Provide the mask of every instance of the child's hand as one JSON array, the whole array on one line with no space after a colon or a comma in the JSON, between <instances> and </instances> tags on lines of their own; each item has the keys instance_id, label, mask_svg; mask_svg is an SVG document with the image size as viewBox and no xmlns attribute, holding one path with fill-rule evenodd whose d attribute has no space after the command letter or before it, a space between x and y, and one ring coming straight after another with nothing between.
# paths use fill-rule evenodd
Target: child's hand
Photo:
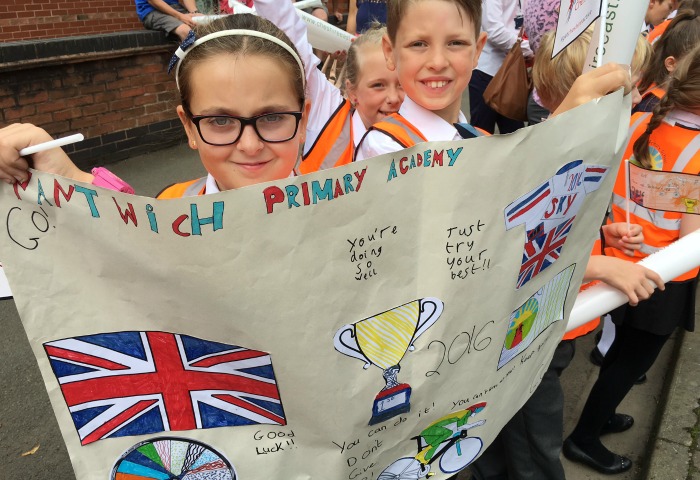
<instances>
[{"instance_id":1,"label":"child's hand","mask_svg":"<svg viewBox=\"0 0 700 480\"><path fill-rule=\"evenodd\" d=\"M33 154L30 158L21 157L18 152L23 148L49 141L54 139L44 130L31 124L13 124L0 130L0 180L10 183L26 181L29 176L28 171L29 167L45 172L59 175L87 183L91 183L94 178L91 174L86 173L77 168L63 150L59 147Z\"/></svg>"},{"instance_id":2,"label":"child's hand","mask_svg":"<svg viewBox=\"0 0 700 480\"><path fill-rule=\"evenodd\" d=\"M633 87L629 67L625 65L621 65L612 63L608 63L600 67L587 72L578 77L572 86L567 95L553 114L552 117L612 92L623 86L625 94L629 93Z\"/></svg>"},{"instance_id":3,"label":"child's hand","mask_svg":"<svg viewBox=\"0 0 700 480\"><path fill-rule=\"evenodd\" d=\"M654 285L661 290L666 289L663 280L657 273L647 268L632 262L613 257L595 255L590 258L584 277L584 281L599 280L619 290L627 296L630 305L635 306L641 301L649 298L654 291Z\"/></svg>"},{"instance_id":4,"label":"child's hand","mask_svg":"<svg viewBox=\"0 0 700 480\"><path fill-rule=\"evenodd\" d=\"M634 256L634 251L640 250L644 239L641 225L635 224L630 224L628 231L627 223L617 222L609 224L603 226L602 229L605 240L606 246L612 247L617 249L629 256Z\"/></svg>"}]
</instances>

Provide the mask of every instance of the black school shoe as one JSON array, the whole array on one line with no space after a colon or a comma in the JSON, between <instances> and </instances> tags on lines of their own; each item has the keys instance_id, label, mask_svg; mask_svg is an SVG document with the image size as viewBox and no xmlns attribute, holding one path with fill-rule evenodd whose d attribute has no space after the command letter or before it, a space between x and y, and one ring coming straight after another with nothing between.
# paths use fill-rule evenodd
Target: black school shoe
<instances>
[{"instance_id":1,"label":"black school shoe","mask_svg":"<svg viewBox=\"0 0 700 480\"><path fill-rule=\"evenodd\" d=\"M614 460L612 465L605 465L599 462L590 456L577 445L574 442L571 438L567 438L564 443L562 451L565 457L571 461L584 464L604 474L609 475L619 474L628 470L632 467L632 461L628 458L620 455L614 454Z\"/></svg>"},{"instance_id":2,"label":"black school shoe","mask_svg":"<svg viewBox=\"0 0 700 480\"><path fill-rule=\"evenodd\" d=\"M615 433L620 433L630 429L634 423L634 418L629 415L616 413L615 415L608 420L601 430L600 435L603 435Z\"/></svg>"},{"instance_id":3,"label":"black school shoe","mask_svg":"<svg viewBox=\"0 0 700 480\"><path fill-rule=\"evenodd\" d=\"M597 346L594 346L589 355L590 362L599 367L602 365L604 358L603 354L600 351ZM634 381L635 385L639 385L644 383L648 380L646 374L642 374L637 380Z\"/></svg>"}]
</instances>

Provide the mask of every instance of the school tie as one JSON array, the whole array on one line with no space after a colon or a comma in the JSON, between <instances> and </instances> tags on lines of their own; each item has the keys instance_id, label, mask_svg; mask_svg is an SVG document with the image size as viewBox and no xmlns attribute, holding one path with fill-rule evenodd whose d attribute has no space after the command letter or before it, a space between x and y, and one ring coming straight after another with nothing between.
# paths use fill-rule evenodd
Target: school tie
<instances>
[{"instance_id":1,"label":"school tie","mask_svg":"<svg viewBox=\"0 0 700 480\"><path fill-rule=\"evenodd\" d=\"M455 123L453 125L463 139L475 138L484 135L477 130L471 125L467 123Z\"/></svg>"}]
</instances>

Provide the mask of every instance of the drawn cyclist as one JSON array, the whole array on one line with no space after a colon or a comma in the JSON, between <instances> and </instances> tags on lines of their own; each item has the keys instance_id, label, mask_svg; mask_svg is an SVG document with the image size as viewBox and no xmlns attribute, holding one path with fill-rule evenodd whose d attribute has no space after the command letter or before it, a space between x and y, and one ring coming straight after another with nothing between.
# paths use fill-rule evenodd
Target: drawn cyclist
<instances>
[{"instance_id":1,"label":"drawn cyclist","mask_svg":"<svg viewBox=\"0 0 700 480\"><path fill-rule=\"evenodd\" d=\"M451 448L455 448L459 451L459 441L467 437L467 430L484 424L485 420L478 421L473 423L467 423L470 418L485 409L486 403L478 403L466 409L446 415L431 424L421 432L419 436L415 437L419 445L418 454L414 457L405 457L398 460L391 465L380 474L377 480L419 480L435 475L431 470L431 464ZM464 463L460 468L466 467L474 458L464 457Z\"/></svg>"},{"instance_id":2,"label":"drawn cyclist","mask_svg":"<svg viewBox=\"0 0 700 480\"><path fill-rule=\"evenodd\" d=\"M443 442L455 437L465 438L467 434L468 429L485 424L484 420L469 424L467 422L470 417L482 411L487 403L480 403L474 405L467 409L446 415L430 425L425 429L419 435L427 445L415 456L416 460L425 465L429 464L436 452Z\"/></svg>"}]
</instances>

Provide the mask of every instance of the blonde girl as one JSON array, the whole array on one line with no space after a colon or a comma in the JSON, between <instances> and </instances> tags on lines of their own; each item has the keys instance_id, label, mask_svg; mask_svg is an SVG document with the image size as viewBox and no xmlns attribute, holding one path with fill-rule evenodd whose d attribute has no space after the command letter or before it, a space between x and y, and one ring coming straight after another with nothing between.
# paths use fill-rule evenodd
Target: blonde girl
<instances>
[{"instance_id":1,"label":"blonde girl","mask_svg":"<svg viewBox=\"0 0 700 480\"><path fill-rule=\"evenodd\" d=\"M309 96L312 105L307 130L307 140L299 172L307 173L348 163L352 161L356 145L370 126L399 110L404 96L396 73L387 68L381 46L385 29L377 25L355 39L347 54L345 80L344 85L347 98L318 70L319 59L315 56L308 41L305 23L299 18L290 2L281 2L274 0L256 0L256 12L273 22L292 39L305 62Z\"/></svg>"}]
</instances>

